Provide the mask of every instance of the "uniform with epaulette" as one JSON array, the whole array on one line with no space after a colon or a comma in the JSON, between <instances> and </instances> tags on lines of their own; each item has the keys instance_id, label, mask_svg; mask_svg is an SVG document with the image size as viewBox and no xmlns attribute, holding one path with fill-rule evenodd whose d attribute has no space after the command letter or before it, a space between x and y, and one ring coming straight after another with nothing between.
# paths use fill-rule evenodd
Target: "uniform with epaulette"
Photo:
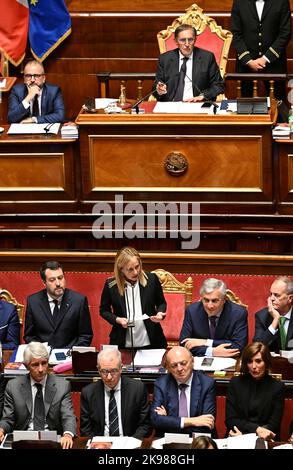
<instances>
[{"instance_id":1,"label":"uniform with epaulette","mask_svg":"<svg viewBox=\"0 0 293 470\"><path fill-rule=\"evenodd\" d=\"M231 13L231 27L233 34L233 43L237 53L236 72L241 73L253 73L247 65L249 60L253 60L265 56L268 60L267 64L263 72L268 74L287 73L287 68L286 47L289 42L291 34L291 17L290 4L289 0L265 0L261 18L259 19L255 0L234 0ZM275 96L280 99L284 99L285 86L282 82L275 83ZM242 90L243 94L247 96L252 95L252 82L250 82L250 91L247 86Z\"/></svg>"}]
</instances>

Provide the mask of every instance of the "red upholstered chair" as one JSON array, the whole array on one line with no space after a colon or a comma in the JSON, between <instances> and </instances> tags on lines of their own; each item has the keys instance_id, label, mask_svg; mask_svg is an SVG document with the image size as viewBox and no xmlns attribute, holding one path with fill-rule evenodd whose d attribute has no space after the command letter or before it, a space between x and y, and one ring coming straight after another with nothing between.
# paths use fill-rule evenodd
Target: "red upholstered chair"
<instances>
[{"instance_id":1,"label":"red upholstered chair","mask_svg":"<svg viewBox=\"0 0 293 470\"><path fill-rule=\"evenodd\" d=\"M230 31L222 29L222 27L218 25L214 19L209 17L204 14L202 9L197 4L192 4L186 11L186 13L173 21L173 23L164 30L160 31L157 35L160 53L162 53L176 48L177 46L174 39L174 32L176 28L182 24L189 24L195 27L197 34L196 46L214 53L217 62L219 66L222 77L224 77L227 63L229 50L232 40L233 35Z\"/></svg>"},{"instance_id":2,"label":"red upholstered chair","mask_svg":"<svg viewBox=\"0 0 293 470\"><path fill-rule=\"evenodd\" d=\"M226 291L226 296L228 299L229 300L242 306L246 308L247 310L248 306L248 305L242 303L242 301L240 299L232 290L228 289Z\"/></svg>"},{"instance_id":3,"label":"red upholstered chair","mask_svg":"<svg viewBox=\"0 0 293 470\"><path fill-rule=\"evenodd\" d=\"M19 317L20 325L20 339L22 339L23 333L23 321L24 309L24 305L19 303L11 294L8 290L2 289L0 286L0 299L5 301L11 303L16 306L16 309ZM4 360L6 359L4 356Z\"/></svg>"},{"instance_id":4,"label":"red upholstered chair","mask_svg":"<svg viewBox=\"0 0 293 470\"><path fill-rule=\"evenodd\" d=\"M179 281L169 272L162 269L158 269L153 272L159 277L167 303L167 315L165 319L161 324L168 343L168 347L172 347L178 345L179 337L184 317L185 307L192 303L193 279L190 277L183 283Z\"/></svg>"}]
</instances>

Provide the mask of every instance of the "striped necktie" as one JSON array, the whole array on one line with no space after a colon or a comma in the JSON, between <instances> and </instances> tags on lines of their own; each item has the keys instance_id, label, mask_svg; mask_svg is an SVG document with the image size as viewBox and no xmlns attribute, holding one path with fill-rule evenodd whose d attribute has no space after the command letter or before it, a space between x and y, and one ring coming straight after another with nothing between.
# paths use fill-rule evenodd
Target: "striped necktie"
<instances>
[{"instance_id":1,"label":"striped necktie","mask_svg":"<svg viewBox=\"0 0 293 470\"><path fill-rule=\"evenodd\" d=\"M111 390L110 390L109 411L109 435L112 436L119 436L119 425L118 414L117 405L115 397L115 390L113 389Z\"/></svg>"}]
</instances>

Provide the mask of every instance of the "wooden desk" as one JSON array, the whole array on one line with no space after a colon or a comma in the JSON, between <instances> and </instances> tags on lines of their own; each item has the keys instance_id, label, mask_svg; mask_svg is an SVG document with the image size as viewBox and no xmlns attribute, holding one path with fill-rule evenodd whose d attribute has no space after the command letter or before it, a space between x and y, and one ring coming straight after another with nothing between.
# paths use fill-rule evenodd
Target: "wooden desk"
<instances>
[{"instance_id":1,"label":"wooden desk","mask_svg":"<svg viewBox=\"0 0 293 470\"><path fill-rule=\"evenodd\" d=\"M76 210L77 203L76 174L79 174L78 160L76 156L76 139L62 139L60 135L7 135L8 125L4 125L4 132L0 134L0 172L1 176L0 195L0 209L2 213L23 212L39 213L49 211L59 212ZM11 201L14 201L12 209Z\"/></svg>"},{"instance_id":2,"label":"wooden desk","mask_svg":"<svg viewBox=\"0 0 293 470\"><path fill-rule=\"evenodd\" d=\"M156 114L148 113L139 115L123 114L113 115L99 114L87 114L82 110L79 114L76 121L80 128L80 153L82 172L82 206L90 208L94 202L101 200L113 201L116 194L123 194L124 200L157 201L199 201L201 205L201 213L210 212L216 213L227 210L231 213L243 212L252 213L273 211L272 154L271 119L269 115L226 115ZM165 160L177 152L183 156L189 165L187 171L179 176L172 175L165 169Z\"/></svg>"}]
</instances>

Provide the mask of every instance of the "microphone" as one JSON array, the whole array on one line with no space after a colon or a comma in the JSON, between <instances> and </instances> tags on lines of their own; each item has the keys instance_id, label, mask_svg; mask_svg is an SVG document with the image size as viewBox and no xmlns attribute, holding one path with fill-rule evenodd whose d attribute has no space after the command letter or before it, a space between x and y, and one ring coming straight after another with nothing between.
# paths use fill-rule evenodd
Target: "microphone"
<instances>
[{"instance_id":1,"label":"microphone","mask_svg":"<svg viewBox=\"0 0 293 470\"><path fill-rule=\"evenodd\" d=\"M156 82L153 86L150 92L148 93L142 98L136 102L131 106L131 109L135 109L137 114L139 114L139 104L140 104L146 99L153 94L156 90L157 84L160 82ZM179 72L168 79L165 83L165 85L167 85L171 82L170 81L175 79L179 76Z\"/></svg>"},{"instance_id":2,"label":"microphone","mask_svg":"<svg viewBox=\"0 0 293 470\"><path fill-rule=\"evenodd\" d=\"M54 124L55 123L51 123L47 124L44 128L46 135L48 135L50 129Z\"/></svg>"},{"instance_id":3,"label":"microphone","mask_svg":"<svg viewBox=\"0 0 293 470\"><path fill-rule=\"evenodd\" d=\"M213 113L216 114L217 110L217 108L220 106L215 103L215 102L211 100L206 99L205 98L204 103L207 103L213 106ZM192 83L196 89L196 90L199 94L200 95L204 95L202 91L199 88L195 82L193 83L191 79L186 75L187 77Z\"/></svg>"},{"instance_id":4,"label":"microphone","mask_svg":"<svg viewBox=\"0 0 293 470\"><path fill-rule=\"evenodd\" d=\"M143 97L137 101L132 105L130 109L134 109L136 110L136 114L139 114L139 104L140 104L146 99L153 94L156 90L156 85L153 85L153 86L150 92L148 93Z\"/></svg>"}]
</instances>

